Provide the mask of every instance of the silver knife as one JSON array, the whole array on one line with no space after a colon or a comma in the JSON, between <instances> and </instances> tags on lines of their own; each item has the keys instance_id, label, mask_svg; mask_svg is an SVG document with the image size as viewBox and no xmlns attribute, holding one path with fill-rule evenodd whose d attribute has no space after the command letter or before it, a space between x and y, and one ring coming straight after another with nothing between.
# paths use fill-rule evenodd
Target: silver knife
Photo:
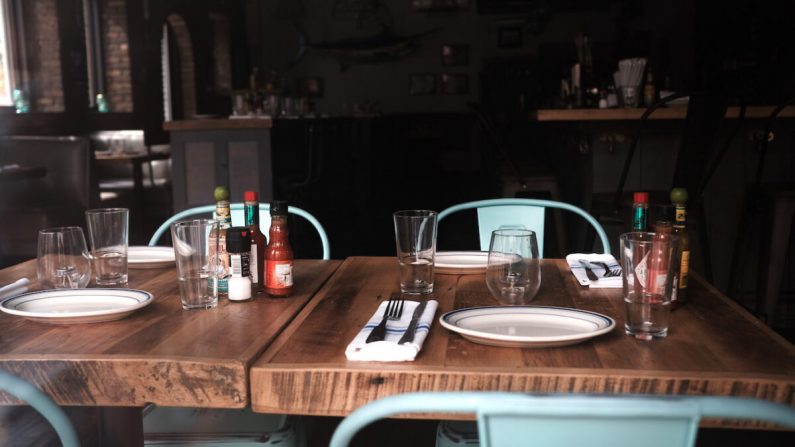
<instances>
[{"instance_id":1,"label":"silver knife","mask_svg":"<svg viewBox=\"0 0 795 447\"><path fill-rule=\"evenodd\" d=\"M412 342L414 339L415 332L420 318L422 315L427 304L427 301L421 301L415 309L409 324L406 330L401 338L398 342L398 345L401 345L407 342Z\"/></svg>"},{"instance_id":2,"label":"silver knife","mask_svg":"<svg viewBox=\"0 0 795 447\"><path fill-rule=\"evenodd\" d=\"M584 269L589 280L592 281L596 281L599 279L590 267L587 261L582 260L578 260L580 264Z\"/></svg>"}]
</instances>

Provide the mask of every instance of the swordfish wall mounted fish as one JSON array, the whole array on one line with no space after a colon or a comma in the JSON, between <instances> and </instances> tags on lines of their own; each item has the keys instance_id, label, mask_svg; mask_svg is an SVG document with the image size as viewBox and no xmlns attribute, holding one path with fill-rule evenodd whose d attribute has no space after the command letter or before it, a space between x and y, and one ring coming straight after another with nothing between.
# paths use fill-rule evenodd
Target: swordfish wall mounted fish
<instances>
[{"instance_id":1,"label":"swordfish wall mounted fish","mask_svg":"<svg viewBox=\"0 0 795 447\"><path fill-rule=\"evenodd\" d=\"M435 28L421 33L405 36L400 36L388 31L383 32L376 35L360 38L352 38L339 40L334 42L318 43L304 43L304 48L324 57L334 58L338 60L342 72L354 64L375 64L394 61L404 58L420 47L419 39L441 29ZM300 51L302 56L304 51Z\"/></svg>"}]
</instances>

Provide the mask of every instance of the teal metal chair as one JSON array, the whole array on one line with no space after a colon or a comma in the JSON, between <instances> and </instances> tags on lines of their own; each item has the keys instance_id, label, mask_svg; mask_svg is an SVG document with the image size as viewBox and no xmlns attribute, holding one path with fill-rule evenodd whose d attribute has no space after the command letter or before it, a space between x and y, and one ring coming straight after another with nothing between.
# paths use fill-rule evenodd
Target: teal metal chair
<instances>
[{"instance_id":1,"label":"teal metal chair","mask_svg":"<svg viewBox=\"0 0 795 447\"><path fill-rule=\"evenodd\" d=\"M544 446L565 447L617 447L642 445L646 447L689 447L694 445L700 419L704 417L768 422L795 429L795 409L765 401L731 397L661 396L594 396L571 394L534 395L498 392L432 392L396 395L378 400L359 408L344 419L334 432L330 443L330 447L346 447L360 429L377 420L399 414L418 413L455 413L476 414L480 445L484 447Z\"/></svg>"},{"instance_id":2,"label":"teal metal chair","mask_svg":"<svg viewBox=\"0 0 795 447\"><path fill-rule=\"evenodd\" d=\"M0 371L0 390L12 396L25 402L40 413L52 426L60 440L63 447L79 447L78 439L74 428L71 422L63 410L48 396L33 385L22 379L3 371Z\"/></svg>"},{"instance_id":3,"label":"teal metal chair","mask_svg":"<svg viewBox=\"0 0 795 447\"><path fill-rule=\"evenodd\" d=\"M206 205L185 210L176 214L164 222L154 233L148 244L150 246L156 245L159 240L169 229L172 223L192 217L202 215L213 213L216 209L215 205ZM310 213L298 207L288 206L288 212L306 219L317 231L322 247L322 259L326 260L330 260L330 247L328 238L325 230L321 223ZM234 203L230 205L232 224L236 226L242 226L245 224L244 219L244 204L240 203ZM270 208L269 203L259 203L260 215L260 226L262 230L266 235L271 221L269 212Z\"/></svg>"},{"instance_id":4,"label":"teal metal chair","mask_svg":"<svg viewBox=\"0 0 795 447\"><path fill-rule=\"evenodd\" d=\"M496 229L528 229L536 232L540 252L543 257L544 225L545 208L552 208L564 210L577 214L586 220L595 230L600 240L604 253L610 254L610 245L605 231L595 218L581 208L563 202L535 199L501 198L468 202L452 206L440 212L437 219L441 221L451 214L464 210L477 209L479 230L480 249L485 251L489 249L491 234Z\"/></svg>"}]
</instances>

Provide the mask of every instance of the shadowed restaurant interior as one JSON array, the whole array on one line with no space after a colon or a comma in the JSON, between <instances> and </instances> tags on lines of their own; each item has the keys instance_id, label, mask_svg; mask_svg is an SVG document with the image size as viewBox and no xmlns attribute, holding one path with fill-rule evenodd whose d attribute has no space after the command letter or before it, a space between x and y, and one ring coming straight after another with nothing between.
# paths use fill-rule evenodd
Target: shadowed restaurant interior
<instances>
[{"instance_id":1,"label":"shadowed restaurant interior","mask_svg":"<svg viewBox=\"0 0 795 447\"><path fill-rule=\"evenodd\" d=\"M0 0L0 251L0 445L344 446L389 445L580 445L605 435L611 445L795 445L795 81L795 3L788 1L510 0ZM688 420L665 427L660 418Z\"/></svg>"}]
</instances>

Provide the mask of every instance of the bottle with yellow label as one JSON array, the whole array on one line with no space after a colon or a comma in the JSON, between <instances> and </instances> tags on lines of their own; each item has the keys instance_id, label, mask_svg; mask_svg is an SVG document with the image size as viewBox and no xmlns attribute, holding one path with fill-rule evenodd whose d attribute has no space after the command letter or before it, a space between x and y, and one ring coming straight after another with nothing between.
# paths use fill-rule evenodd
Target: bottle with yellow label
<instances>
[{"instance_id":1,"label":"bottle with yellow label","mask_svg":"<svg viewBox=\"0 0 795 447\"><path fill-rule=\"evenodd\" d=\"M688 280L690 253L690 244L688 232L686 226L686 202L688 198L687 190L683 188L674 188L671 192L671 200L675 207L675 215L673 227L674 234L678 235L680 240L679 245L679 254L680 264L679 275L676 289L672 298L672 303L674 307L683 304L687 302Z\"/></svg>"}]
</instances>

